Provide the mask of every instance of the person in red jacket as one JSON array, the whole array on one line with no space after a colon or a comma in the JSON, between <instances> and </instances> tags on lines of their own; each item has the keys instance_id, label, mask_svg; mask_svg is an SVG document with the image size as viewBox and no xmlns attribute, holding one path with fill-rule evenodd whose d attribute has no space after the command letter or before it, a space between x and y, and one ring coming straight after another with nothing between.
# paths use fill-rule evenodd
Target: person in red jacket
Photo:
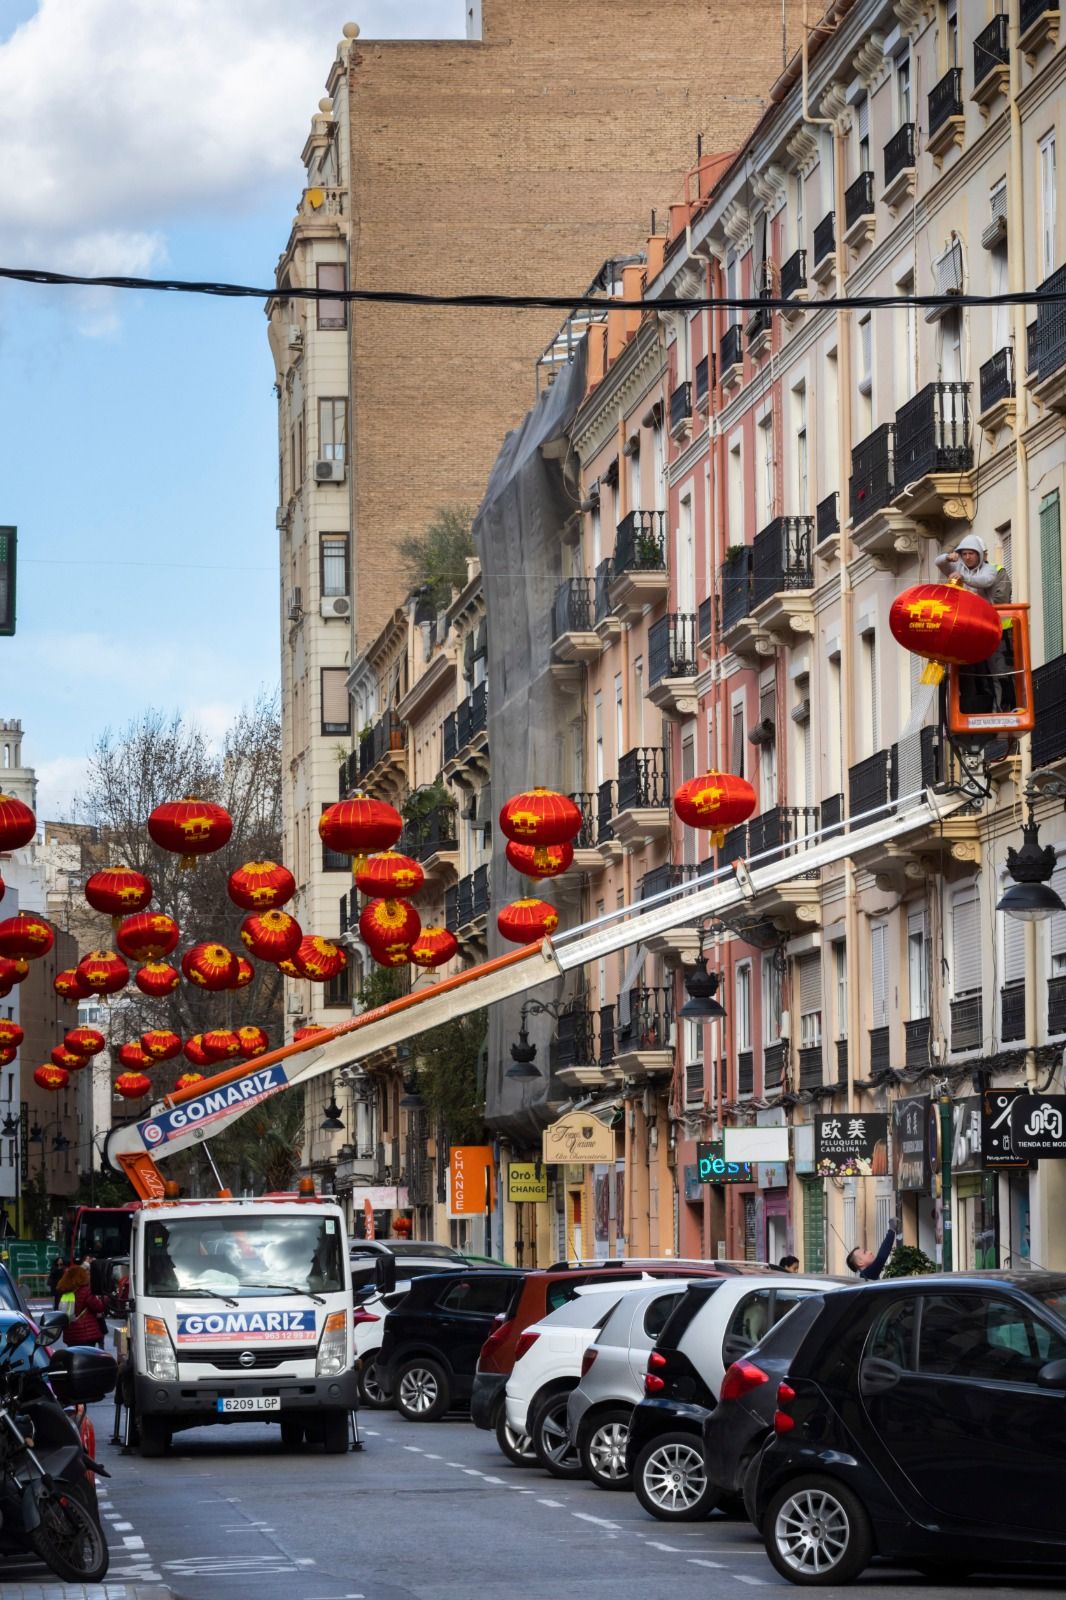
<instances>
[{"instance_id":1,"label":"person in red jacket","mask_svg":"<svg viewBox=\"0 0 1066 1600\"><path fill-rule=\"evenodd\" d=\"M68 1345L94 1345L102 1348L107 1331L104 1317L107 1307L106 1299L92 1293L89 1272L84 1266L74 1265L67 1269L57 1286L61 1309L67 1310L70 1318L63 1338Z\"/></svg>"}]
</instances>

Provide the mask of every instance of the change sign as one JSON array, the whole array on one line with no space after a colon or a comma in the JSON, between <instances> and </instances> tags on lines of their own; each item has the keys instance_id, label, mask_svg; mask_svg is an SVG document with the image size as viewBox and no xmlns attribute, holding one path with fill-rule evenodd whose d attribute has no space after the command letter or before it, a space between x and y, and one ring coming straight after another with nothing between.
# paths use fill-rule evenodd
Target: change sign
<instances>
[{"instance_id":1,"label":"change sign","mask_svg":"<svg viewBox=\"0 0 1066 1600\"><path fill-rule=\"evenodd\" d=\"M820 1115L815 1117L815 1170L821 1176L874 1176L888 1174L888 1118L886 1113L847 1115Z\"/></svg>"},{"instance_id":2,"label":"change sign","mask_svg":"<svg viewBox=\"0 0 1066 1600\"><path fill-rule=\"evenodd\" d=\"M1066 1158L1066 1095L1022 1095L1015 1100L1010 1111L1011 1141L1015 1154L1029 1158Z\"/></svg>"}]
</instances>

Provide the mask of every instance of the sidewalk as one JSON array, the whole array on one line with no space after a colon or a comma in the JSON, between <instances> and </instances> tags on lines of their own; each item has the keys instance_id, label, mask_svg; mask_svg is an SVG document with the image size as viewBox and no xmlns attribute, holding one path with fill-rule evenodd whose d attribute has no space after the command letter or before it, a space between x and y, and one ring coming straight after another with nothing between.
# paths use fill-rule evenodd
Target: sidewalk
<instances>
[{"instance_id":1,"label":"sidewalk","mask_svg":"<svg viewBox=\"0 0 1066 1600\"><path fill-rule=\"evenodd\" d=\"M5 1579L2 1586L3 1600L174 1600L173 1591L162 1584L115 1581L106 1580L97 1584L64 1584L58 1579L46 1577L43 1581L11 1582Z\"/></svg>"}]
</instances>

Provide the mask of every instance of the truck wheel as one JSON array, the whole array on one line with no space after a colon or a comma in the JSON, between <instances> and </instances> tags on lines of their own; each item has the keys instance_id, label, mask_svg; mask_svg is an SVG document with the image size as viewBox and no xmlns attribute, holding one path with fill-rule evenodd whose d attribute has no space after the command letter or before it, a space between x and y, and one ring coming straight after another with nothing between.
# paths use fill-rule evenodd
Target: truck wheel
<instances>
[{"instance_id":1,"label":"truck wheel","mask_svg":"<svg viewBox=\"0 0 1066 1600\"><path fill-rule=\"evenodd\" d=\"M305 1427L302 1419L298 1416L283 1416L280 1424L281 1440L284 1449L291 1450L299 1448L304 1442Z\"/></svg>"},{"instance_id":2,"label":"truck wheel","mask_svg":"<svg viewBox=\"0 0 1066 1600\"><path fill-rule=\"evenodd\" d=\"M142 1458L157 1458L163 1456L171 1444L172 1436L172 1429L166 1418L158 1415L143 1415L138 1419L139 1447Z\"/></svg>"},{"instance_id":3,"label":"truck wheel","mask_svg":"<svg viewBox=\"0 0 1066 1600\"><path fill-rule=\"evenodd\" d=\"M349 1445L349 1414L345 1412L330 1412L322 1414L322 1438L325 1454L340 1454L347 1453Z\"/></svg>"},{"instance_id":4,"label":"truck wheel","mask_svg":"<svg viewBox=\"0 0 1066 1600\"><path fill-rule=\"evenodd\" d=\"M391 1409L393 1405L392 1396L384 1393L377 1378L376 1367L376 1353L363 1358L358 1377L360 1403L368 1409L381 1410Z\"/></svg>"},{"instance_id":5,"label":"truck wheel","mask_svg":"<svg viewBox=\"0 0 1066 1600\"><path fill-rule=\"evenodd\" d=\"M397 1370L393 1390L396 1409L407 1421L426 1422L437 1420L447 1410L450 1398L447 1377L442 1367L429 1358L411 1358Z\"/></svg>"}]
</instances>

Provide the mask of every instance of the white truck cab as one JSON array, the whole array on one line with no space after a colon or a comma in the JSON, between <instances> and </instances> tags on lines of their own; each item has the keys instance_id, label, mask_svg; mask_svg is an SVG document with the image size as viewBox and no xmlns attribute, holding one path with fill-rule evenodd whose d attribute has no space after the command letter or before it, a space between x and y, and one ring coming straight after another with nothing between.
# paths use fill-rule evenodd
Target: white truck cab
<instances>
[{"instance_id":1,"label":"white truck cab","mask_svg":"<svg viewBox=\"0 0 1066 1600\"><path fill-rule=\"evenodd\" d=\"M162 1455L176 1430L213 1424L256 1421L280 1423L283 1443L320 1442L330 1454L347 1450L349 1418L357 1403L351 1281L347 1235L340 1206L321 1200L270 1199L149 1201L134 1215L130 1251L130 1347L135 1422L142 1456Z\"/></svg>"}]
</instances>

